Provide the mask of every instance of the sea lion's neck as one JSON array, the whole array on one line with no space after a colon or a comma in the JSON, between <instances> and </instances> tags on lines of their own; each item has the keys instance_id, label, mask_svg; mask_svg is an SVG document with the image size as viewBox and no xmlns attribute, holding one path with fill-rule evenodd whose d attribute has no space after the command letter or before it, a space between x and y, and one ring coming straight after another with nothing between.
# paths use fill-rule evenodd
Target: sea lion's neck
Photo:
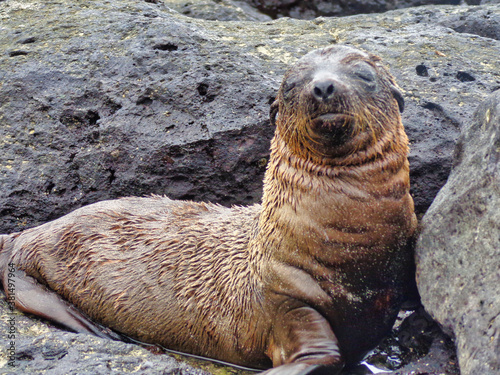
<instances>
[{"instance_id":1,"label":"sea lion's neck","mask_svg":"<svg viewBox=\"0 0 500 375\"><path fill-rule=\"evenodd\" d=\"M397 149L383 138L369 151L361 151L347 157L352 161L333 165L317 164L294 155L277 133L273 139L271 147L271 155L264 182L264 189L261 214L259 222L259 234L263 252L268 256L283 258L294 252L309 253L314 258L330 257L324 263L333 263L346 260L345 254L334 254L346 248L362 250L378 241L384 246L384 237L388 231L398 232L393 217L398 217L406 223L413 207L409 193L409 183L406 139L401 140L402 149ZM390 241L394 241L394 236L390 237ZM328 254L323 253L328 249Z\"/></svg>"},{"instance_id":2,"label":"sea lion's neck","mask_svg":"<svg viewBox=\"0 0 500 375\"><path fill-rule=\"evenodd\" d=\"M403 194L409 190L409 166L407 158L408 148L408 140L402 125L392 132L388 132L367 144L362 144L361 140L359 149L340 157L329 158L323 155L318 161L315 157L305 158L296 154L281 137L277 131L271 143L271 154L264 180L264 194L262 203L264 207L276 205L280 205L286 201L293 206L297 196L306 192L316 194L333 193L345 184L350 184L352 188L357 185L368 192L372 191L370 184L376 188L377 197L382 194L380 183L388 186L395 184L400 186L395 190L401 190ZM391 189L390 196L394 197L395 191ZM349 195L349 191L342 191L343 194ZM276 199L276 192L281 199Z\"/></svg>"}]
</instances>

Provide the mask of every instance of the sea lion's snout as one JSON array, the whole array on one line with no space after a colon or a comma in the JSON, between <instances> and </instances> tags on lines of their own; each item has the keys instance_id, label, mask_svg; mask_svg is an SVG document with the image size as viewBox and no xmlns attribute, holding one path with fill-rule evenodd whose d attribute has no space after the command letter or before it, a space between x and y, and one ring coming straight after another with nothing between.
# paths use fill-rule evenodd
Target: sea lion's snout
<instances>
[{"instance_id":1,"label":"sea lion's snout","mask_svg":"<svg viewBox=\"0 0 500 375\"><path fill-rule=\"evenodd\" d=\"M326 102L330 100L338 93L339 87L339 83L331 73L325 72L320 72L313 78L312 85L312 94L315 99L321 102Z\"/></svg>"},{"instance_id":2,"label":"sea lion's snout","mask_svg":"<svg viewBox=\"0 0 500 375\"><path fill-rule=\"evenodd\" d=\"M309 96L316 103L310 106L305 106L306 110L311 111L307 114L310 118L311 124L314 131L322 133L322 136L331 140L332 135L336 138L343 136L353 119L349 114L349 109L345 107L346 101L345 99L350 93L349 87L343 82L342 77L328 70L320 70L312 76L310 85L308 86ZM323 134L326 130L327 134Z\"/></svg>"}]
</instances>

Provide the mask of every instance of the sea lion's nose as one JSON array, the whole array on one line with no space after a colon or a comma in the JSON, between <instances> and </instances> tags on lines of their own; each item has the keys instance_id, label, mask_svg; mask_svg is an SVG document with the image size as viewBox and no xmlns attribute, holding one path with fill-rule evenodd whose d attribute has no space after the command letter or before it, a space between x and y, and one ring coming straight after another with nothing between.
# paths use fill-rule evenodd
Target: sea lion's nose
<instances>
[{"instance_id":1,"label":"sea lion's nose","mask_svg":"<svg viewBox=\"0 0 500 375\"><path fill-rule=\"evenodd\" d=\"M332 78L328 77L322 77L313 81L313 87L312 91L315 98L321 101L327 101L332 98L335 94L336 89L336 82Z\"/></svg>"}]
</instances>

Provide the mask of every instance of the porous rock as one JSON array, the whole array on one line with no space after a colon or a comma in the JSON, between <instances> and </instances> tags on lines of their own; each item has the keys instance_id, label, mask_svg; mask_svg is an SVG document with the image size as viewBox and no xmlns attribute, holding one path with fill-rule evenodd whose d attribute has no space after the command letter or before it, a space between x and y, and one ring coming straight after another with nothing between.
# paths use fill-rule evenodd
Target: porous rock
<instances>
[{"instance_id":1,"label":"porous rock","mask_svg":"<svg viewBox=\"0 0 500 375\"><path fill-rule=\"evenodd\" d=\"M199 0L195 1L185 0L164 0L163 3L168 7L182 14L190 17L208 20L227 21L270 21L272 17L260 12L249 4L241 1L223 0ZM160 0L155 0L157 4Z\"/></svg>"},{"instance_id":2,"label":"porous rock","mask_svg":"<svg viewBox=\"0 0 500 375\"><path fill-rule=\"evenodd\" d=\"M97 375L130 373L135 374L170 375L209 375L214 372L196 368L183 361L179 361L168 355L158 355L136 345L122 342L108 340L85 334L78 334L62 331L36 318L31 318L16 311L12 312L5 301L0 301L0 331L2 335L0 354L0 374L34 374ZM3 334L9 332L11 326L15 327L15 332L12 337L7 339ZM13 349L13 358L8 358L9 348Z\"/></svg>"},{"instance_id":3,"label":"porous rock","mask_svg":"<svg viewBox=\"0 0 500 375\"><path fill-rule=\"evenodd\" d=\"M471 34L493 39L500 40L500 14L497 7L482 7L473 6L471 7L458 7L453 10L449 7L432 7L409 9L405 10L405 20L416 23L435 24L450 28L457 32ZM496 3L498 6L498 0L494 0Z\"/></svg>"},{"instance_id":4,"label":"porous rock","mask_svg":"<svg viewBox=\"0 0 500 375\"><path fill-rule=\"evenodd\" d=\"M472 121L460 137L456 149L453 169L447 183L439 193L423 219L421 235L417 247L417 279L423 302L427 309L455 339L461 374L500 374L500 161L500 89L480 105Z\"/></svg>"},{"instance_id":5,"label":"porous rock","mask_svg":"<svg viewBox=\"0 0 500 375\"><path fill-rule=\"evenodd\" d=\"M352 0L348 1L340 0L244 0L262 12L274 18L284 17L284 16L303 19L310 19L321 16L344 16L365 13L377 13L397 9L434 4L442 4L457 5L462 2L459 0ZM473 5L479 5L479 0L468 0L476 3Z\"/></svg>"}]
</instances>

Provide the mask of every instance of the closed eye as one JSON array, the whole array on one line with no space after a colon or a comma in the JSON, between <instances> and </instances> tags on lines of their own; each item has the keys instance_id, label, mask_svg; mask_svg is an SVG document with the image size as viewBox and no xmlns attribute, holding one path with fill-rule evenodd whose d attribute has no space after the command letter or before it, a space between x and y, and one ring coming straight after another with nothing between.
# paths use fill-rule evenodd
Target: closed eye
<instances>
[{"instance_id":1,"label":"closed eye","mask_svg":"<svg viewBox=\"0 0 500 375\"><path fill-rule=\"evenodd\" d=\"M363 80L367 82L374 82L375 80L375 75L374 75L370 73L362 72L358 72L360 73L356 73L357 76Z\"/></svg>"},{"instance_id":2,"label":"closed eye","mask_svg":"<svg viewBox=\"0 0 500 375\"><path fill-rule=\"evenodd\" d=\"M289 84L285 84L284 88L283 89L283 93L286 94L287 94L296 87L297 83L295 82L293 82Z\"/></svg>"},{"instance_id":3,"label":"closed eye","mask_svg":"<svg viewBox=\"0 0 500 375\"><path fill-rule=\"evenodd\" d=\"M376 78L375 74L370 71L357 71L355 73L357 77L366 82L370 83L374 82Z\"/></svg>"},{"instance_id":4,"label":"closed eye","mask_svg":"<svg viewBox=\"0 0 500 375\"><path fill-rule=\"evenodd\" d=\"M357 77L366 82L371 83L375 81L376 79L376 75L371 66L363 64L364 65L358 65L353 68L353 72Z\"/></svg>"}]
</instances>

